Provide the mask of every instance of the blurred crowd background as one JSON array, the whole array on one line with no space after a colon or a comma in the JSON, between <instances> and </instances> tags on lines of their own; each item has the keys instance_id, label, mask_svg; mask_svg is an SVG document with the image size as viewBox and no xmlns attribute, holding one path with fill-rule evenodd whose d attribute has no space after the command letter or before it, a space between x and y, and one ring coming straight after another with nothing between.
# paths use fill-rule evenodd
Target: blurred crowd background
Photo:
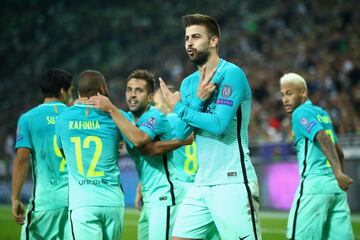
<instances>
[{"instance_id":1,"label":"blurred crowd background","mask_svg":"<svg viewBox=\"0 0 360 240\"><path fill-rule=\"evenodd\" d=\"M212 1L167 1L163 0L145 1L76 1L64 0L52 1L30 0L3 0L0 9L0 52L1 58L0 71L1 75L0 88L0 161L10 161L14 156L13 146L17 120L19 115L42 101L39 85L40 77L45 70L51 68L64 68L75 76L85 69L94 69L103 73L109 82L111 97L119 107L125 108L124 86L128 74L136 68L146 68L178 87L184 77L196 69L184 52L184 33L180 21L181 15L198 12L211 15L217 19L221 27L220 55L225 59L234 62L245 71L253 91L253 104L249 138L251 145L291 142L290 122L283 110L278 89L279 78L286 72L298 72L308 81L310 97L314 103L323 107L331 114L337 133L341 136L349 135L359 137L360 133L360 26L359 1L353 0L265 1L261 0L243 1L232 0Z\"/></svg>"}]
</instances>

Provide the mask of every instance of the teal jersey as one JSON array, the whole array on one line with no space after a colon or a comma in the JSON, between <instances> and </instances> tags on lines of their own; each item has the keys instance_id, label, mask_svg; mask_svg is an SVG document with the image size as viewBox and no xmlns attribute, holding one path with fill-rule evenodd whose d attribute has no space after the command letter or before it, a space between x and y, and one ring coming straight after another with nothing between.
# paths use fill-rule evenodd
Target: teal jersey
<instances>
[{"instance_id":1,"label":"teal jersey","mask_svg":"<svg viewBox=\"0 0 360 240\"><path fill-rule=\"evenodd\" d=\"M173 151L173 161L174 165L173 168L174 170L172 174L173 179L185 182L194 182L194 181L198 167L197 156L196 157L197 152L196 145L195 141L190 145L183 146L178 148ZM169 113L167 117L171 129L175 129L179 119L175 113Z\"/></svg>"},{"instance_id":2,"label":"teal jersey","mask_svg":"<svg viewBox=\"0 0 360 240\"><path fill-rule=\"evenodd\" d=\"M330 136L335 144L337 140L330 117L326 111L319 107L312 105L311 101L307 100L305 103L296 108L292 114L292 126L295 138L294 141L297 151L297 155L299 166L299 174L306 185L303 190L304 193L328 193L341 192L334 175L329 161L323 153L319 145L316 141L315 136L320 130L324 130L326 134Z\"/></svg>"},{"instance_id":3,"label":"teal jersey","mask_svg":"<svg viewBox=\"0 0 360 240\"><path fill-rule=\"evenodd\" d=\"M210 185L234 183L244 183L257 181L255 170L250 160L248 144L248 131L251 109L251 90L246 77L242 70L237 66L231 63L221 59L217 67L217 70L211 81L217 84L217 89L214 93L211 98L204 102L197 98L197 91L200 79L200 71L195 72L183 80L180 90L182 100L175 105L174 111L182 121L176 126L176 136L181 139L188 135L193 130L195 130L195 141L197 145L197 157L199 168L195 180L195 185Z\"/></svg>"},{"instance_id":4,"label":"teal jersey","mask_svg":"<svg viewBox=\"0 0 360 240\"><path fill-rule=\"evenodd\" d=\"M64 152L68 166L69 174L69 210L81 207L96 206L107 206L111 207L124 206L124 196L121 188L120 175L118 164L118 152L121 135L119 130L109 114L96 109L90 106L80 104L76 104L63 112L58 118L56 125L56 130L59 146Z\"/></svg>"},{"instance_id":5,"label":"teal jersey","mask_svg":"<svg viewBox=\"0 0 360 240\"><path fill-rule=\"evenodd\" d=\"M68 187L67 167L65 162L57 145L55 134L55 123L59 114L68 107L60 102L50 102L44 103L32 109L24 114L19 118L17 132L15 149L23 148L27 148L31 150L31 163L33 176L34 186L32 197L30 201L33 205L35 211L45 211L68 207Z\"/></svg>"},{"instance_id":6,"label":"teal jersey","mask_svg":"<svg viewBox=\"0 0 360 240\"><path fill-rule=\"evenodd\" d=\"M128 151L135 163L136 169L138 173L139 179L142 185L142 192L144 205L148 207L165 206L173 205L177 203L175 196L174 184L170 176L173 171L172 152L163 155L153 156L146 156L136 149L131 147L128 142ZM153 140L170 140L171 136L170 127L168 122L166 116L157 109L151 106L150 109L144 113L141 116L135 124L134 117L130 111L127 118L141 130L145 132Z\"/></svg>"}]
</instances>

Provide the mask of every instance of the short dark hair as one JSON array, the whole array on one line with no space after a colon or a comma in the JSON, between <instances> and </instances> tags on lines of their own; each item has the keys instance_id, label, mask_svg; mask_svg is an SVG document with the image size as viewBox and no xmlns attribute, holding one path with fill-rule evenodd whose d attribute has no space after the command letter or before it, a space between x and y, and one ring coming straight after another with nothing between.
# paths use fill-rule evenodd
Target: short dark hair
<instances>
[{"instance_id":1,"label":"short dark hair","mask_svg":"<svg viewBox=\"0 0 360 240\"><path fill-rule=\"evenodd\" d=\"M41 81L41 90L44 97L44 98L59 97L60 95L60 91L62 88L67 91L71 86L72 82L72 75L68 72L64 70L60 69L50 69L43 74Z\"/></svg>"},{"instance_id":2,"label":"short dark hair","mask_svg":"<svg viewBox=\"0 0 360 240\"><path fill-rule=\"evenodd\" d=\"M147 70L143 69L136 69L138 70L134 70L129 76L128 75L127 82L132 79L140 79L146 81L147 89L149 93L154 93L155 87L155 74Z\"/></svg>"},{"instance_id":3,"label":"short dark hair","mask_svg":"<svg viewBox=\"0 0 360 240\"><path fill-rule=\"evenodd\" d=\"M86 70L82 72L79 75L77 82L77 88L79 93L81 97L88 97L95 96L99 91L101 86L105 85L106 83L105 76L104 78L103 74L97 71L93 70Z\"/></svg>"},{"instance_id":4,"label":"short dark hair","mask_svg":"<svg viewBox=\"0 0 360 240\"><path fill-rule=\"evenodd\" d=\"M182 25L184 29L185 29L190 26L195 25L200 25L205 26L209 34L209 37L216 36L220 39L220 29L218 24L216 20L212 17L207 15L201 14L195 13L197 14L190 14L182 16L181 19Z\"/></svg>"}]
</instances>

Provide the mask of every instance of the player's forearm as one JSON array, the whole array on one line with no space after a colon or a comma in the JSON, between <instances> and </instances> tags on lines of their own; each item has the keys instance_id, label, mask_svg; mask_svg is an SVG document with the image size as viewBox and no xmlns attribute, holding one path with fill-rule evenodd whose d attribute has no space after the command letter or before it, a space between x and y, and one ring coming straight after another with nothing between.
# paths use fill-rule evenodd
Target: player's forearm
<instances>
[{"instance_id":1,"label":"player's forearm","mask_svg":"<svg viewBox=\"0 0 360 240\"><path fill-rule=\"evenodd\" d=\"M334 144L329 136L322 130L316 134L316 140L319 144L322 151L327 158L330 162L334 173L336 175L342 173L342 170L340 161Z\"/></svg>"},{"instance_id":2,"label":"player's forearm","mask_svg":"<svg viewBox=\"0 0 360 240\"><path fill-rule=\"evenodd\" d=\"M181 104L177 104L174 111L178 114L180 118L191 126L198 128L217 135L222 135L226 130L230 124L232 117L235 114L231 113L231 114L223 112L210 113L198 112L193 109L188 107Z\"/></svg>"},{"instance_id":3,"label":"player's forearm","mask_svg":"<svg viewBox=\"0 0 360 240\"><path fill-rule=\"evenodd\" d=\"M150 140L149 136L145 133L143 132L131 123L123 115L115 106L112 106L109 112L112 118L120 130L128 139L128 140L132 142L136 148L140 148L147 144Z\"/></svg>"},{"instance_id":4,"label":"player's forearm","mask_svg":"<svg viewBox=\"0 0 360 240\"><path fill-rule=\"evenodd\" d=\"M338 154L339 159L342 171L344 172L344 155L343 151L341 147L337 142L335 145L337 154Z\"/></svg>"},{"instance_id":5,"label":"player's forearm","mask_svg":"<svg viewBox=\"0 0 360 240\"><path fill-rule=\"evenodd\" d=\"M186 141L174 140L170 140L168 141L159 141L151 142L147 144L141 149L139 150L144 154L150 156L161 155L176 149L187 144Z\"/></svg>"},{"instance_id":6,"label":"player's forearm","mask_svg":"<svg viewBox=\"0 0 360 240\"><path fill-rule=\"evenodd\" d=\"M23 185L27 177L27 176L29 169L29 157L25 156L16 156L14 162L12 176L12 190L11 199L12 201L21 199L20 198L20 196Z\"/></svg>"}]
</instances>

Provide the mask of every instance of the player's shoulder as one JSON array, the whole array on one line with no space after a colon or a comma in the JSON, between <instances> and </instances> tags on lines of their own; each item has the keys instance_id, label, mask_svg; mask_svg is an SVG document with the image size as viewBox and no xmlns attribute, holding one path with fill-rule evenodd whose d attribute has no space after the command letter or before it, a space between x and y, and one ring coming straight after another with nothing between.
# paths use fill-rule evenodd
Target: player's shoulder
<instances>
[{"instance_id":1,"label":"player's shoulder","mask_svg":"<svg viewBox=\"0 0 360 240\"><path fill-rule=\"evenodd\" d=\"M41 108L43 104L39 104L39 105L33 107L29 109L20 115L19 119L27 119L33 117L33 116L37 116L42 109Z\"/></svg>"},{"instance_id":2,"label":"player's shoulder","mask_svg":"<svg viewBox=\"0 0 360 240\"><path fill-rule=\"evenodd\" d=\"M315 117L319 110L318 106L313 105L310 100L307 100L307 101L299 106L293 111L292 116L293 121L297 121L308 118Z\"/></svg>"},{"instance_id":3,"label":"player's shoulder","mask_svg":"<svg viewBox=\"0 0 360 240\"><path fill-rule=\"evenodd\" d=\"M220 66L218 67L218 71L223 74L226 75L228 75L240 77L244 79L246 79L246 76L244 72L241 67L233 63L222 59L222 62L220 62Z\"/></svg>"},{"instance_id":4,"label":"player's shoulder","mask_svg":"<svg viewBox=\"0 0 360 240\"><path fill-rule=\"evenodd\" d=\"M150 106L149 110L144 113L144 117L147 118L151 117L155 118L159 119L157 118L162 118L166 117L160 110L152 106Z\"/></svg>"}]
</instances>

